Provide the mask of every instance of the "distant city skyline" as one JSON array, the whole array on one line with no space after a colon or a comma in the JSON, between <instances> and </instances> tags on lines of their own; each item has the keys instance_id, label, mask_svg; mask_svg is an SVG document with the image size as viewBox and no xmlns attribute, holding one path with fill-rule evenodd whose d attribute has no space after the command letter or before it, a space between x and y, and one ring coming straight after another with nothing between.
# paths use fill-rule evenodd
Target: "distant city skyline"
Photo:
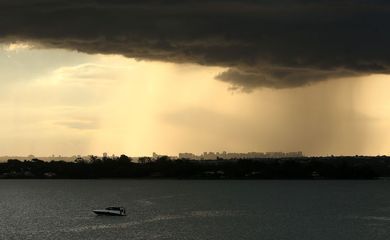
<instances>
[{"instance_id":1,"label":"distant city skyline","mask_svg":"<svg viewBox=\"0 0 390 240\"><path fill-rule=\"evenodd\" d=\"M123 153L119 154L104 152L99 155L94 154L84 155L73 155L69 156L61 155L57 155L53 154L49 156L41 156L30 154L26 156L8 156L6 155L0 156L0 161L11 159L16 159L23 160L21 159L29 160L33 159L38 158L42 160L73 160L77 158L87 158L91 156L95 156L103 158L114 158L118 157L123 154L129 157L135 158L144 157L150 157L156 159L163 156L168 156L174 159L177 158L198 160L207 159L213 159L222 158L226 159L239 158L268 158L291 157L302 157L304 156L303 152L299 151L291 152L246 152L230 152L224 151L218 152L204 152L199 154L191 153L178 153L177 155L161 154L154 152L149 155L145 155L133 156Z\"/></svg>"}]
</instances>

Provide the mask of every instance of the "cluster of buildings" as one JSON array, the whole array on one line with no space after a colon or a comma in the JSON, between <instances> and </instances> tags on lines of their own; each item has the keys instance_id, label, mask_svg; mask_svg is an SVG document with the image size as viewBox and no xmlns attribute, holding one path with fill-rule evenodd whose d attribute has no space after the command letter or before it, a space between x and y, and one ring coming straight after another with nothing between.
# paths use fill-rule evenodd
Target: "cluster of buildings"
<instances>
[{"instance_id":1,"label":"cluster of buildings","mask_svg":"<svg viewBox=\"0 0 390 240\"><path fill-rule=\"evenodd\" d=\"M199 155L196 155L192 153L179 153L178 157L181 159L204 160L228 159L246 159L267 158L290 158L302 157L304 156L302 152L301 151L295 152L259 152L237 153L229 153L225 151L221 152L205 152Z\"/></svg>"}]
</instances>

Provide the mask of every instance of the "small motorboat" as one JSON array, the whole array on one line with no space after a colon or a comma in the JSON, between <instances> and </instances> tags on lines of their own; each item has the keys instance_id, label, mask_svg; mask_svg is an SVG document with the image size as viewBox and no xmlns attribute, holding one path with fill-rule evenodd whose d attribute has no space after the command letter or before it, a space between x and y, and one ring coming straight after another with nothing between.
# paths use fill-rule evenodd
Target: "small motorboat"
<instances>
[{"instance_id":1,"label":"small motorboat","mask_svg":"<svg viewBox=\"0 0 390 240\"><path fill-rule=\"evenodd\" d=\"M126 216L126 211L124 207L108 207L104 209L101 209L93 210L94 213L98 215L102 215L117 216Z\"/></svg>"}]
</instances>

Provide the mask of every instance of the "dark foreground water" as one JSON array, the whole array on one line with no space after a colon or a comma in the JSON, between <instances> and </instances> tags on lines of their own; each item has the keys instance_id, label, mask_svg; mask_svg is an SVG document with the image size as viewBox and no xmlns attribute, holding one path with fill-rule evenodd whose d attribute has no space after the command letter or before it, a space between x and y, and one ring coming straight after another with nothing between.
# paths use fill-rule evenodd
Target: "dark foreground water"
<instances>
[{"instance_id":1,"label":"dark foreground water","mask_svg":"<svg viewBox=\"0 0 390 240\"><path fill-rule=\"evenodd\" d=\"M306 240L324 239L329 240L390 239L390 181L210 181L128 180L0 180L0 239L76 239L197 239L201 240L210 239L266 239L278 240L287 239ZM111 205L119 205L127 207L128 217L113 217L95 216L90 210Z\"/></svg>"}]
</instances>

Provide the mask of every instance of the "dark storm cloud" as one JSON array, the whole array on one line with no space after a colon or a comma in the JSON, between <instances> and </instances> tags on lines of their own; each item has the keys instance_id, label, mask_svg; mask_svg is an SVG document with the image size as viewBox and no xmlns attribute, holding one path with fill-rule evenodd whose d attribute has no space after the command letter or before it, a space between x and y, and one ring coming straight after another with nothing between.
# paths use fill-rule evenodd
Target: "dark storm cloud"
<instances>
[{"instance_id":1,"label":"dark storm cloud","mask_svg":"<svg viewBox=\"0 0 390 240\"><path fill-rule=\"evenodd\" d=\"M290 0L277 1L265 0L214 0L210 1L190 0L134 0L130 1L118 0L73 1L55 0L0 0L0 41L6 42L18 40L34 41L46 47L67 48L89 53L117 53L128 57L175 62L191 62L205 65L229 67L229 71L219 74L217 78L240 88L249 89L261 86L277 88L296 87L331 78L379 73L390 73L390 2L375 0L306 1Z\"/></svg>"}]
</instances>

